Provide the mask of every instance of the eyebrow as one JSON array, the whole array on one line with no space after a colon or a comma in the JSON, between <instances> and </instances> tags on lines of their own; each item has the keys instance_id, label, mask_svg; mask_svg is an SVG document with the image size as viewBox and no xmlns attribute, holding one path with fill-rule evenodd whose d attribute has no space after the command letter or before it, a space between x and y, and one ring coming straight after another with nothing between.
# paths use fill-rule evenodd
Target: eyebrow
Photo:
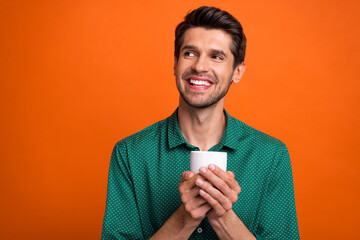
<instances>
[{"instance_id":1,"label":"eyebrow","mask_svg":"<svg viewBox=\"0 0 360 240\"><path fill-rule=\"evenodd\" d=\"M211 49L210 52L220 55L225 56L223 57L227 58L227 54L225 54L225 52L221 50L215 49Z\"/></svg>"},{"instance_id":2,"label":"eyebrow","mask_svg":"<svg viewBox=\"0 0 360 240\"><path fill-rule=\"evenodd\" d=\"M218 54L224 56L226 58L228 57L226 53L224 51L217 49L210 49L210 52L214 54ZM182 47L181 50L198 50L198 48L196 46L192 45L186 45Z\"/></svg>"},{"instance_id":3,"label":"eyebrow","mask_svg":"<svg viewBox=\"0 0 360 240\"><path fill-rule=\"evenodd\" d=\"M196 46L192 45L186 45L182 47L181 50L198 50L198 48Z\"/></svg>"}]
</instances>

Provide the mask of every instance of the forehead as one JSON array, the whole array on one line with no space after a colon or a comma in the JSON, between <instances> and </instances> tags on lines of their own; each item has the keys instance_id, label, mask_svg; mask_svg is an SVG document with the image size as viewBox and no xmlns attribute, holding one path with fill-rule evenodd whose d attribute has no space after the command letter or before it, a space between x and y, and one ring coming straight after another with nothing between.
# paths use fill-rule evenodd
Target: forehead
<instances>
[{"instance_id":1,"label":"forehead","mask_svg":"<svg viewBox=\"0 0 360 240\"><path fill-rule=\"evenodd\" d=\"M205 49L216 49L224 51L226 53L230 53L230 47L232 43L232 40L231 35L222 30L216 29L207 29L200 27L194 27L196 28L191 28L187 30L184 34L184 39L181 48L186 45L193 45L199 48L207 50Z\"/></svg>"}]
</instances>

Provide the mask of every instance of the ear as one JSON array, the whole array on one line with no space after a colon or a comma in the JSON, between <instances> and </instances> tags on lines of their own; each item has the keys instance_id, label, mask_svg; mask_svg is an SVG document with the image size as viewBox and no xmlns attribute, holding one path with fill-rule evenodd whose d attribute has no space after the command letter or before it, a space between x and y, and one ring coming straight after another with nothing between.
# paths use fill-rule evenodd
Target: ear
<instances>
[{"instance_id":1,"label":"ear","mask_svg":"<svg viewBox=\"0 0 360 240\"><path fill-rule=\"evenodd\" d=\"M243 62L239 64L238 64L233 73L232 82L236 84L240 81L246 69L246 66L244 62Z\"/></svg>"}]
</instances>

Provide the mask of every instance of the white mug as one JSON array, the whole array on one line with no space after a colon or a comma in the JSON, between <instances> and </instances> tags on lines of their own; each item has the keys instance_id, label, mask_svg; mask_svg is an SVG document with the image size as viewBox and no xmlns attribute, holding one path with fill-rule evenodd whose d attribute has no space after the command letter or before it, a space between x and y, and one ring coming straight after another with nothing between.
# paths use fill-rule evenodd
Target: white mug
<instances>
[{"instance_id":1,"label":"white mug","mask_svg":"<svg viewBox=\"0 0 360 240\"><path fill-rule=\"evenodd\" d=\"M199 167L208 167L208 165L213 164L217 166L223 170L226 171L227 167L227 153L225 152L205 151L191 151L190 156L190 170L194 172L196 175L199 171Z\"/></svg>"}]
</instances>

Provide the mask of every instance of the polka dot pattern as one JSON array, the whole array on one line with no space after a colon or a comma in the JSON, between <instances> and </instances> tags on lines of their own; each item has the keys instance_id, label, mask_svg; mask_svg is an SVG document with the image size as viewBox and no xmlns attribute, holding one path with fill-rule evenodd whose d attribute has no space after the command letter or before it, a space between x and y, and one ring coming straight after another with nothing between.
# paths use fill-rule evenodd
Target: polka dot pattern
<instances>
[{"instance_id":1,"label":"polka dot pattern","mask_svg":"<svg viewBox=\"0 0 360 240\"><path fill-rule=\"evenodd\" d=\"M190 152L199 149L187 143L181 134L177 119L177 110L170 117L120 141L115 145L110 162L106 208L103 225L102 239L149 239L177 209L181 204L178 186L182 172L190 170ZM295 205L291 164L287 148L281 141L252 128L232 117L225 111L227 126L220 143L213 147L209 151L226 151L228 155L228 170L233 171L242 189L237 202L233 206L234 211L252 233L259 239L299 239L297 219ZM190 239L218 239L206 217L192 234Z\"/></svg>"}]
</instances>

